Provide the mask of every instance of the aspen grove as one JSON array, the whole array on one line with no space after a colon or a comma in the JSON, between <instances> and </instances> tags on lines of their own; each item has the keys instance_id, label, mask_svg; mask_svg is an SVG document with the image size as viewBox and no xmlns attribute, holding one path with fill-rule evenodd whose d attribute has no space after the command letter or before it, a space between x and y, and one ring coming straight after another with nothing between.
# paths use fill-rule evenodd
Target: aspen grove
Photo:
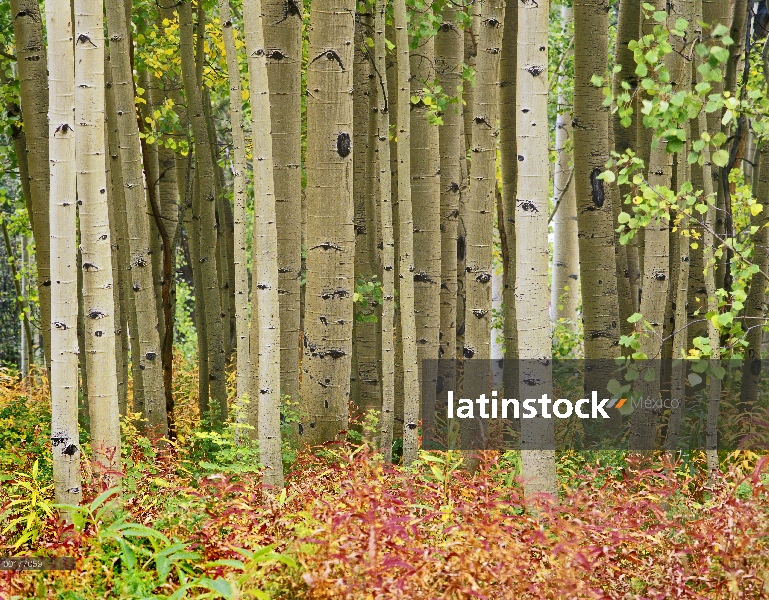
<instances>
[{"instance_id":1,"label":"aspen grove","mask_svg":"<svg viewBox=\"0 0 769 600\"><path fill-rule=\"evenodd\" d=\"M0 0L0 462L0 598L534 598L769 598L769 378L762 373L769 350L769 9L758 0ZM518 408L518 399L593 399L591 416L563 424L541 412L503 422L454 418L455 398L486 399L490 392Z\"/></svg>"}]
</instances>

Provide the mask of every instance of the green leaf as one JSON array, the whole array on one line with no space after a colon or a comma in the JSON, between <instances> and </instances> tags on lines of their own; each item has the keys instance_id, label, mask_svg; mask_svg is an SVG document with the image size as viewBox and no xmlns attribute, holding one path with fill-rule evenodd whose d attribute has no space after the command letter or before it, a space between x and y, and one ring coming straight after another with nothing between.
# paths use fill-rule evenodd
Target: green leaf
<instances>
[{"instance_id":1,"label":"green leaf","mask_svg":"<svg viewBox=\"0 0 769 600\"><path fill-rule=\"evenodd\" d=\"M729 155L727 151L722 149L717 151L713 153L711 159L713 163L720 167L724 167L727 163L729 158Z\"/></svg>"},{"instance_id":2,"label":"green leaf","mask_svg":"<svg viewBox=\"0 0 769 600\"><path fill-rule=\"evenodd\" d=\"M635 323L641 320L642 318L642 314L637 312L627 318L627 322L630 323Z\"/></svg>"}]
</instances>

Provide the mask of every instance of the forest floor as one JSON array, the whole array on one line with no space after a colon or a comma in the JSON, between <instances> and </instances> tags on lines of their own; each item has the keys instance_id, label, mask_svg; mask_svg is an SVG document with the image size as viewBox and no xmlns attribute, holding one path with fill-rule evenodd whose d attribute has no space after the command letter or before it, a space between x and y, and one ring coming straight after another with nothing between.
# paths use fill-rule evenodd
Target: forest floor
<instances>
[{"instance_id":1,"label":"forest floor","mask_svg":"<svg viewBox=\"0 0 769 600\"><path fill-rule=\"evenodd\" d=\"M642 466L620 452L558 455L559 502L524 503L516 453L487 453L477 473L462 471L460 454L424 453L412 468L386 465L363 445L350 442L301 453L286 451L287 486L279 495L262 489L254 448L235 445L229 430L204 432L197 421L194 369L178 368L176 382L178 441L160 456L129 420L125 424L123 499L120 506L97 488L84 461L84 504L67 527L57 522L53 501L49 403L41 384L20 383L12 373L0 372L0 556L76 556L74 571L0 571L0 598L59 598L68 600L114 598L306 598L318 599L561 598L663 599L670 598L769 598L769 481L766 458L747 452L724 455L721 479L708 485L703 456L696 455L673 465L656 462Z\"/></svg>"}]
</instances>

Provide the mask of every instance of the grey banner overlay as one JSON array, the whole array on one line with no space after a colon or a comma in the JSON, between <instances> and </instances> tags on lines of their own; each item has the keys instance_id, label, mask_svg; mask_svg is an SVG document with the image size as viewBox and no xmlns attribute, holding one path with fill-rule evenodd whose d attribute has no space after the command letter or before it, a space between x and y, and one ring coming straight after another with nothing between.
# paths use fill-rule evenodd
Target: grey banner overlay
<instances>
[{"instance_id":1,"label":"grey banner overlay","mask_svg":"<svg viewBox=\"0 0 769 600\"><path fill-rule=\"evenodd\" d=\"M462 361L429 360L422 363L422 424L424 449L554 450L704 450L765 449L769 447L769 362L763 361L653 360L649 361L521 360L494 361L467 359Z\"/></svg>"},{"instance_id":2,"label":"grey banner overlay","mask_svg":"<svg viewBox=\"0 0 769 600\"><path fill-rule=\"evenodd\" d=\"M15 556L13 557L0 557L0 570L20 571L35 570L43 571L54 570L74 570L76 565L75 557L29 557Z\"/></svg>"}]
</instances>

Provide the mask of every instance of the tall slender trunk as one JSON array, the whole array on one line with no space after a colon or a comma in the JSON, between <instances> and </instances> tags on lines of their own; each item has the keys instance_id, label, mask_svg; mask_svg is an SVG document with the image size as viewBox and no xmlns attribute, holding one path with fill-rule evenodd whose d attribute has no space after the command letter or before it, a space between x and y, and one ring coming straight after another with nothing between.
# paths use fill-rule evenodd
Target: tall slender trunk
<instances>
[{"instance_id":1,"label":"tall slender trunk","mask_svg":"<svg viewBox=\"0 0 769 600\"><path fill-rule=\"evenodd\" d=\"M399 223L398 232L399 242L398 253L399 301L403 355L404 405L403 464L408 465L416 459L420 395L417 369L416 332L414 309L414 253L411 187L410 126L410 83L409 46L405 0L394 0L394 14L393 18L397 59L397 129L398 199L397 207Z\"/></svg>"},{"instance_id":2,"label":"tall slender trunk","mask_svg":"<svg viewBox=\"0 0 769 600\"><path fill-rule=\"evenodd\" d=\"M382 411L380 428L381 438L380 445L386 463L392 460L392 444L394 424L394 411L395 381L394 372L395 362L394 339L395 247L393 229L390 160L388 88L386 78L386 59L385 26L386 0L376 0L374 30L374 60L378 79L376 87L376 108L375 115L377 128L376 145L376 161L379 208L379 228L382 244L381 259L382 289L381 332L381 379Z\"/></svg>"},{"instance_id":3,"label":"tall slender trunk","mask_svg":"<svg viewBox=\"0 0 769 600\"><path fill-rule=\"evenodd\" d=\"M102 0L75 0L75 123L77 187L81 246L85 332L86 369L91 375L88 379L90 425L94 470L105 488L113 487L119 480L116 475L120 470L120 431L117 372L115 368L115 310L113 292L112 260L105 156L105 93L104 60L105 48Z\"/></svg>"},{"instance_id":4,"label":"tall slender trunk","mask_svg":"<svg viewBox=\"0 0 769 600\"><path fill-rule=\"evenodd\" d=\"M372 15L358 13L356 20L355 47L353 70L353 190L355 210L355 281L371 282L377 280L378 274L376 251L376 218L375 211L376 199L371 181L377 170L372 162L375 148L376 118L374 111L376 91L372 84L376 76L366 48L364 49L367 32L370 28ZM378 307L367 307L363 320L356 318L354 329L352 387L351 391L352 401L365 416L381 409L381 391L379 386L378 361Z\"/></svg>"},{"instance_id":5,"label":"tall slender trunk","mask_svg":"<svg viewBox=\"0 0 769 600\"><path fill-rule=\"evenodd\" d=\"M234 218L235 311L236 325L236 397L239 402L248 394L248 384L250 376L250 351L248 325L248 302L249 294L246 231L246 205L247 201L246 180L246 149L242 113L242 94L238 56L229 0L218 0L228 69L229 85L230 116L233 140L233 153L234 157L233 172Z\"/></svg>"},{"instance_id":6,"label":"tall slender trunk","mask_svg":"<svg viewBox=\"0 0 769 600\"><path fill-rule=\"evenodd\" d=\"M50 339L51 307L50 246L51 240L49 206L50 169L48 136L49 130L48 120L49 98L47 76L46 48L42 30L42 21L38 0L11 0L10 6L13 19L22 115L26 140L26 159L28 167L29 199L32 209L31 216L37 268L37 284L40 307L41 326L46 367L50 364L51 356Z\"/></svg>"},{"instance_id":7,"label":"tall slender trunk","mask_svg":"<svg viewBox=\"0 0 769 600\"><path fill-rule=\"evenodd\" d=\"M127 219L125 208L125 195L119 151L118 117L114 97L114 87L112 83L110 59L105 59L105 102L107 117L107 152L109 156L109 174L110 236L113 243L113 288L116 306L120 305L120 352L116 351L119 361L118 370L123 389L118 388L121 395L121 415L126 415L129 410L133 411L138 399L143 404L142 378L140 372L133 374L133 406L128 402L129 370L131 366L138 371L138 360L130 364L131 346L131 337L135 338L136 322L136 315L130 290L130 276L127 271L127 267L130 263L128 256ZM129 337L129 324L131 329Z\"/></svg>"},{"instance_id":8,"label":"tall slender trunk","mask_svg":"<svg viewBox=\"0 0 769 600\"><path fill-rule=\"evenodd\" d=\"M105 111L104 144L106 157L105 168L107 190L108 220L110 228L112 283L112 288L114 311L114 332L118 398L118 403L120 416L125 416L128 410L129 360L126 292L121 284L124 278L121 274L120 244L117 223L116 197L120 197L123 204L122 185L115 182L122 181L117 153L117 142L114 124L116 118L113 97L108 54L104 52L105 93Z\"/></svg>"},{"instance_id":9,"label":"tall slender trunk","mask_svg":"<svg viewBox=\"0 0 769 600\"><path fill-rule=\"evenodd\" d=\"M548 93L548 23L549 1L519 5L518 19L519 31L525 33L519 36L517 106L522 116L517 122L518 181L516 199L516 292L520 359L527 361L521 366L520 381L522 397L533 398L552 393L551 350L551 335L548 307L548 163L547 97ZM554 434L552 420L540 418L522 422L522 470L526 494L545 492L554 495L558 492L555 475Z\"/></svg>"},{"instance_id":10,"label":"tall slender trunk","mask_svg":"<svg viewBox=\"0 0 769 600\"><path fill-rule=\"evenodd\" d=\"M578 283L579 271L579 254L576 198L572 157L573 144L567 144L573 138L571 122L574 116L568 111L562 90L566 83L566 75L560 74L559 79L558 115L556 125L555 150L557 157L554 178L554 194L557 199L553 221L554 236L553 249L553 278L551 290L550 313L551 320L555 323L560 323L574 333L577 329L579 293ZM567 32L569 23L573 18L571 7L561 6L562 28Z\"/></svg>"},{"instance_id":11,"label":"tall slender trunk","mask_svg":"<svg viewBox=\"0 0 769 600\"><path fill-rule=\"evenodd\" d=\"M303 374L299 392L308 415L303 427L304 440L311 445L334 439L340 431L347 429L351 361L354 242L351 137L353 103L351 94L355 3L350 0L339 2L317 0L312 4L307 89L307 241L306 312L305 316Z\"/></svg>"},{"instance_id":12,"label":"tall slender trunk","mask_svg":"<svg viewBox=\"0 0 769 600\"><path fill-rule=\"evenodd\" d=\"M75 91L73 33L70 2L66 0L50 0L46 6L46 25L50 51L48 65L49 116L50 197L51 249L51 363L50 367L52 410L51 436L53 456L53 471L55 499L57 503L77 505L81 498L80 458L81 454L78 427L77 255L76 228L77 195L76 190L74 111L75 107L74 96Z\"/></svg>"},{"instance_id":13,"label":"tall slender trunk","mask_svg":"<svg viewBox=\"0 0 769 600\"><path fill-rule=\"evenodd\" d=\"M463 185L459 159L464 152L464 139L460 137L460 127L463 117L460 103L448 105L442 116L443 124L439 129L440 179L440 221L441 241L440 246L441 266L439 343L438 356L446 367L438 374L439 382L438 388L454 390L456 377L453 361L457 358L456 341L457 301L457 232L460 190ZM459 98L462 82L462 65L464 54L464 32L457 22L457 8L449 2L444 8L435 41L436 68L438 81L445 94L451 98Z\"/></svg>"},{"instance_id":14,"label":"tall slender trunk","mask_svg":"<svg viewBox=\"0 0 769 600\"><path fill-rule=\"evenodd\" d=\"M574 95L574 183L577 196L577 213L579 228L580 280L581 284L585 348L584 352L587 359L609 359L618 354L619 326L619 315L614 247L614 228L612 208L607 187L598 177L604 169L609 157L609 112L602 104L602 91L590 81L594 75L603 76L608 67L608 15L601 0L576 0L574 4L575 33L574 38L575 72Z\"/></svg>"},{"instance_id":15,"label":"tall slender trunk","mask_svg":"<svg viewBox=\"0 0 769 600\"><path fill-rule=\"evenodd\" d=\"M503 285L504 319L503 326L505 342L504 387L507 398L517 398L518 380L517 358L519 349L515 291L516 281L516 203L518 164L517 141L517 100L518 56L517 52L518 34L518 3L511 2L506 5L500 67L500 89L499 93L500 127L499 131L500 145L500 168L502 183L502 211L498 223L500 230L503 261Z\"/></svg>"},{"instance_id":16,"label":"tall slender trunk","mask_svg":"<svg viewBox=\"0 0 769 600\"><path fill-rule=\"evenodd\" d=\"M758 236L754 238L753 264L757 264L760 270L752 276L750 287L745 304L745 314L743 320L743 329L747 332L745 337L747 347L744 353L746 364L742 371L741 402L744 411L749 412L758 396L758 388L761 377L761 350L763 318L767 308L767 282L763 274L769 271L769 202L769 143L765 140L761 143L758 155L756 182L753 192L757 202L763 205L763 210L756 216L751 218L751 225L758 227Z\"/></svg>"},{"instance_id":17,"label":"tall slender trunk","mask_svg":"<svg viewBox=\"0 0 769 600\"><path fill-rule=\"evenodd\" d=\"M276 206L278 237L278 258L281 346L281 392L298 402L299 386L299 358L301 255L301 205L302 201L301 180L301 125L302 15L302 2L298 0L264 0L265 26L265 42L269 49L267 66L271 105L281 109L271 111Z\"/></svg>"},{"instance_id":18,"label":"tall slender trunk","mask_svg":"<svg viewBox=\"0 0 769 600\"><path fill-rule=\"evenodd\" d=\"M472 128L472 174L466 213L465 319L464 356L482 361L489 366L490 354L493 225L496 190L496 148L498 112L499 62L502 43L505 1L489 0L481 8L481 22L476 63L476 86L473 109ZM489 369L477 367L471 370L474 376L465 380L463 392L474 399L487 390L490 374ZM462 434L477 440L479 421L474 421L462 429ZM478 458L470 457L468 466L473 467Z\"/></svg>"},{"instance_id":19,"label":"tall slender trunk","mask_svg":"<svg viewBox=\"0 0 769 600\"><path fill-rule=\"evenodd\" d=\"M410 54L411 98L420 98L419 102L411 105L410 116L410 147L413 224L415 322L418 379L422 395L418 411L420 415L424 406L426 417L432 418L437 380L437 365L435 361L438 357L440 317L441 266L439 130L437 126L430 124L428 117L429 107L422 101L423 89L432 83L436 76L435 65L435 38L431 36L419 40L419 46Z\"/></svg>"},{"instance_id":20,"label":"tall slender trunk","mask_svg":"<svg viewBox=\"0 0 769 600\"><path fill-rule=\"evenodd\" d=\"M134 370L134 375L140 375L144 401L144 417L153 435L159 438L167 436L168 429L162 369L160 357L161 348L157 325L157 316L150 255L149 229L140 144L134 99L134 90L130 52L131 39L126 18L126 0L107 0L106 5L110 44L110 62L119 137L119 151L125 199L128 241L127 253L130 282L136 318L136 335L138 352L132 352L132 362L140 367Z\"/></svg>"},{"instance_id":21,"label":"tall slender trunk","mask_svg":"<svg viewBox=\"0 0 769 600\"><path fill-rule=\"evenodd\" d=\"M209 406L213 423L224 423L227 418L227 403L224 338L222 321L223 317L216 256L217 241L215 173L209 133L207 129L199 78L196 73L196 65L193 38L192 6L186 1L179 4L180 42L180 53L183 81L195 146L195 152L200 189L198 230L189 232L190 236L199 235L199 257L202 287L196 289L196 294L202 293L204 297L206 329L208 340L209 381L210 399L216 406ZM200 28L197 35L204 35Z\"/></svg>"},{"instance_id":22,"label":"tall slender trunk","mask_svg":"<svg viewBox=\"0 0 769 600\"><path fill-rule=\"evenodd\" d=\"M261 1L244 5L245 34L248 57L252 123L254 184L255 191L252 273L253 280L252 299L251 350L252 365L257 365L258 371L251 373L252 393L258 404L258 434L261 462L265 469L264 482L281 489L284 484L281 449L280 418L280 336L276 210L273 173L273 143L270 133L270 101L268 84L267 59Z\"/></svg>"},{"instance_id":23,"label":"tall slender trunk","mask_svg":"<svg viewBox=\"0 0 769 600\"><path fill-rule=\"evenodd\" d=\"M645 229L644 244L644 268L642 286L643 291L640 308L643 318L651 324L652 330L641 335L640 350L651 359L662 358L662 343L666 304L670 279L670 254L669 221L660 215L653 219ZM670 187L672 183L673 154L668 153L665 140L657 140L657 145L651 149L648 168L648 182L651 187L659 186ZM634 411L631 420L630 445L631 449L645 450L652 447L656 431L656 415L642 404L641 410ZM670 38L676 51L665 56L664 62L672 81L682 88L685 84L686 69L679 45L682 40ZM669 14L668 20L673 24L676 18L683 18L690 22L693 12L693 0L680 0ZM659 393L660 373L655 373L654 377L640 385L642 396L656 398Z\"/></svg>"}]
</instances>

